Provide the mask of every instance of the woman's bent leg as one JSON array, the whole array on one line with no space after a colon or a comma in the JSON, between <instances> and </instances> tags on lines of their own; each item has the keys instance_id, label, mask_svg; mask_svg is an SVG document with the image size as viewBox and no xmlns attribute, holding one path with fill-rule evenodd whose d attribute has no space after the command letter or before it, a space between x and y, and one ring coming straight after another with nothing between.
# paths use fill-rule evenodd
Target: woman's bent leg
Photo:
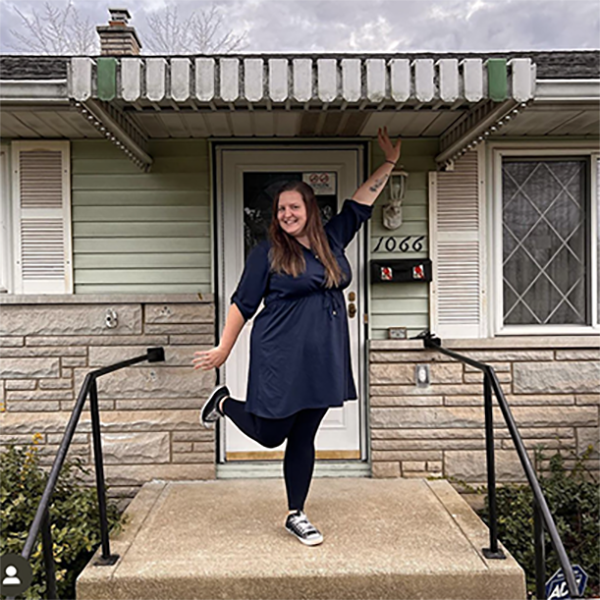
<instances>
[{"instance_id":1,"label":"woman's bent leg","mask_svg":"<svg viewBox=\"0 0 600 600\"><path fill-rule=\"evenodd\" d=\"M287 436L295 419L295 415L282 419L267 419L250 413L245 410L245 403L228 397L223 403L223 413L230 418L239 429L249 437L264 446L272 448L279 446Z\"/></svg>"},{"instance_id":2,"label":"woman's bent leg","mask_svg":"<svg viewBox=\"0 0 600 600\"><path fill-rule=\"evenodd\" d=\"M314 441L320 424L328 409L306 409L295 414L296 418L289 433L284 460L284 473L289 510L303 510L306 497L308 493L314 468L315 454Z\"/></svg>"}]
</instances>

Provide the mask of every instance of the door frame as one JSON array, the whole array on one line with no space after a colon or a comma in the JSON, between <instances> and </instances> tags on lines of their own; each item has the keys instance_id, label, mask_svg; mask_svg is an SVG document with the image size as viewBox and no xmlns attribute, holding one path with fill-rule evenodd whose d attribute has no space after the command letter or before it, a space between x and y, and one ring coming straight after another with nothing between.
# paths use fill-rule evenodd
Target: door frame
<instances>
[{"instance_id":1,"label":"door frame","mask_svg":"<svg viewBox=\"0 0 600 600\"><path fill-rule=\"evenodd\" d=\"M364 175L368 168L368 153L369 143L363 140L357 141L353 140L343 143L336 141L325 141L317 143L310 141L253 141L247 142L215 139L209 141L211 158L212 190L211 217L213 225L213 282L215 313L215 341L220 338L225 316L221 308L224 287L223 272L220 266L223 259L221 254L224 232L223 206L221 200L223 192L222 170L223 166L222 153L228 150L276 150L280 151L291 150L322 151L333 150L352 150L356 152L356 160L357 188L364 180ZM368 324L365 317L369 310L369 299L366 263L368 256L368 241L370 237L370 229L368 221L366 227L367 234L362 229L357 240L359 247L359 259L364 267L353 274L357 289L363 293L364 315L359 317L362 321L362 326L358 328L359 337L357 362L359 371L356 384L359 397L365 400L359 403L359 432L360 458L342 462L358 463L369 461L368 409L368 395L367 342ZM225 438L223 434L223 423L219 423L216 433L217 437L217 465L223 465L225 461ZM261 461L243 461L249 468ZM218 376L220 382L221 377L220 372Z\"/></svg>"}]
</instances>

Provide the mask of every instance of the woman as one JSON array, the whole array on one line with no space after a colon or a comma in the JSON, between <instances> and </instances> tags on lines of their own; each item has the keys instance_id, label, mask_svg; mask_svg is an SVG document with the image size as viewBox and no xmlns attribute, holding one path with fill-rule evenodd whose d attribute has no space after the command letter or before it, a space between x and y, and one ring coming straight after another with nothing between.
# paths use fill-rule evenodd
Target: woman
<instances>
[{"instance_id":1,"label":"woman","mask_svg":"<svg viewBox=\"0 0 600 600\"><path fill-rule=\"evenodd\" d=\"M385 130L379 129L378 140L387 159L343 206L342 210L323 227L313 189L298 180L285 184L275 196L268 240L257 245L249 255L240 281L232 298L220 344L211 350L195 352L194 368L210 369L220 367L227 359L245 322L253 316L264 298L265 306L254 321L251 337L249 376L246 403L232 399L225 384L216 388L202 408L201 421L207 428L225 414L247 435L264 446L274 448L287 441L284 459L284 473L289 509L285 528L306 545L318 545L324 537L307 519L304 508L314 468L314 440L320 424L330 406L342 406L345 400L357 399L351 368L348 327L343 291L351 282L351 269L343 251L364 222L371 216L372 206L382 190L400 155L400 139L394 147Z\"/></svg>"}]
</instances>

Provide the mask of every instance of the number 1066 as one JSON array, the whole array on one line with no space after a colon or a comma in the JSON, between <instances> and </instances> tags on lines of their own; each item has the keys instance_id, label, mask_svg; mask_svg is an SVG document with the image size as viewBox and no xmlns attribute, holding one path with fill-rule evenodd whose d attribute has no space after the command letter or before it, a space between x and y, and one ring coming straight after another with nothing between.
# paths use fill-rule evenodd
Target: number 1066
<instances>
[{"instance_id":1,"label":"number 1066","mask_svg":"<svg viewBox=\"0 0 600 600\"><path fill-rule=\"evenodd\" d=\"M420 252L424 249L422 242L426 236L421 236L417 237L413 236L408 236L401 239L400 238L381 236L372 252L384 251L391 252L399 251L404 253L409 252Z\"/></svg>"}]
</instances>

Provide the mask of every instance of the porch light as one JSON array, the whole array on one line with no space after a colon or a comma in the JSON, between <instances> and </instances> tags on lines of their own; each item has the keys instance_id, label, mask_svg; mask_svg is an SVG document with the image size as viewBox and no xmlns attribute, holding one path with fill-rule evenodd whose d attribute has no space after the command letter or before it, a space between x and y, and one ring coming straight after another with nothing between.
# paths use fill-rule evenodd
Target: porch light
<instances>
[{"instance_id":1,"label":"porch light","mask_svg":"<svg viewBox=\"0 0 600 600\"><path fill-rule=\"evenodd\" d=\"M401 165L401 170L393 171L390 175L388 183L389 193L388 191L390 201L382 207L383 224L386 229L393 230L399 228L402 223L402 202L406 192L408 173L403 170Z\"/></svg>"}]
</instances>

